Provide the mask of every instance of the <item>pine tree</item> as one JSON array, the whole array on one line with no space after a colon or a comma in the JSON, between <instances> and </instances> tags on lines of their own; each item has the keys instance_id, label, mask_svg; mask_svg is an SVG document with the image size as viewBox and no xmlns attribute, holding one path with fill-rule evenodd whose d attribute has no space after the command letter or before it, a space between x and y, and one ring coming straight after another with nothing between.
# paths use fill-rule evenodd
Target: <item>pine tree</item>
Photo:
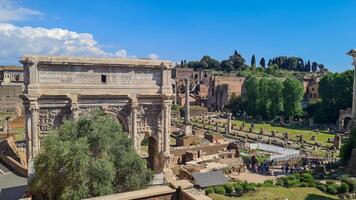
<instances>
[{"instance_id":1,"label":"pine tree","mask_svg":"<svg viewBox=\"0 0 356 200\"><path fill-rule=\"evenodd\" d=\"M251 59L251 67L254 68L256 67L256 61L254 53Z\"/></svg>"},{"instance_id":2,"label":"pine tree","mask_svg":"<svg viewBox=\"0 0 356 200\"><path fill-rule=\"evenodd\" d=\"M265 68L265 60L263 56L260 61L260 65L264 68Z\"/></svg>"}]
</instances>

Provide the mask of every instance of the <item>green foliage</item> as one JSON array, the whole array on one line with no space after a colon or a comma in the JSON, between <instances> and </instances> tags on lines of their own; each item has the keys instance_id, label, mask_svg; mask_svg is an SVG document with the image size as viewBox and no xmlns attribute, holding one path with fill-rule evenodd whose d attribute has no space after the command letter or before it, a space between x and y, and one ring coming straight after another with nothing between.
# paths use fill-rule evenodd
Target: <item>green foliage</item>
<instances>
[{"instance_id":1,"label":"green foliage","mask_svg":"<svg viewBox=\"0 0 356 200\"><path fill-rule=\"evenodd\" d=\"M356 148L356 130L354 127L351 131L349 138L344 142L341 148L340 153L341 161L346 165L349 161L351 157L352 151L352 150Z\"/></svg>"},{"instance_id":2,"label":"green foliage","mask_svg":"<svg viewBox=\"0 0 356 200\"><path fill-rule=\"evenodd\" d=\"M350 190L350 186L347 184L343 182L342 182L339 188L339 193L348 193Z\"/></svg>"},{"instance_id":3,"label":"green foliage","mask_svg":"<svg viewBox=\"0 0 356 200\"><path fill-rule=\"evenodd\" d=\"M279 80L275 78L270 79L266 78L259 79L254 76L247 79L245 86L245 92L240 97L232 96L226 106L234 115L247 113L246 114L253 117L260 116L264 119L274 119L280 115L284 112L293 116L298 116L302 114L302 108L301 104L303 96L303 89L301 84L299 81L292 79L286 79L283 83Z\"/></svg>"},{"instance_id":4,"label":"green foliage","mask_svg":"<svg viewBox=\"0 0 356 200\"><path fill-rule=\"evenodd\" d=\"M234 185L235 192L239 194L243 193L243 186L240 184L234 184L233 187Z\"/></svg>"},{"instance_id":5,"label":"green foliage","mask_svg":"<svg viewBox=\"0 0 356 200\"><path fill-rule=\"evenodd\" d=\"M252 68L256 68L256 59L254 54L251 59L251 66Z\"/></svg>"},{"instance_id":6,"label":"green foliage","mask_svg":"<svg viewBox=\"0 0 356 200\"><path fill-rule=\"evenodd\" d=\"M351 192L355 192L356 190L356 179L354 178L347 178L343 180L343 182L349 185L349 191Z\"/></svg>"},{"instance_id":7,"label":"green foliage","mask_svg":"<svg viewBox=\"0 0 356 200\"><path fill-rule=\"evenodd\" d=\"M88 116L79 118L77 121L65 121L61 127L44 138L41 143L41 153L35 158L34 167L36 173L30 184L30 191L36 193L41 193L45 195L50 199L79 199L138 189L146 187L152 178L152 172L146 166L145 161L136 154L127 135L123 133L119 124L110 117L105 115L103 111L99 110L95 110Z\"/></svg>"},{"instance_id":8,"label":"green foliage","mask_svg":"<svg viewBox=\"0 0 356 200\"><path fill-rule=\"evenodd\" d=\"M265 180L263 184L264 187L274 187L274 183L273 180Z\"/></svg>"},{"instance_id":9,"label":"green foliage","mask_svg":"<svg viewBox=\"0 0 356 200\"><path fill-rule=\"evenodd\" d=\"M331 194L337 194L338 192L338 191L335 185L327 185L326 187L326 191Z\"/></svg>"},{"instance_id":10,"label":"green foliage","mask_svg":"<svg viewBox=\"0 0 356 200\"><path fill-rule=\"evenodd\" d=\"M316 189L317 188L323 192L326 192L326 186L322 184L323 185L316 185Z\"/></svg>"},{"instance_id":11,"label":"green foliage","mask_svg":"<svg viewBox=\"0 0 356 200\"><path fill-rule=\"evenodd\" d=\"M283 91L284 107L284 111L287 117L288 116L300 116L302 113L302 107L301 103L303 98L303 87L301 83L298 80L292 79L287 78L283 83Z\"/></svg>"},{"instance_id":12,"label":"green foliage","mask_svg":"<svg viewBox=\"0 0 356 200\"><path fill-rule=\"evenodd\" d=\"M274 58L269 61L269 65L277 65L279 68L289 70L298 71L309 72L311 68L309 60L307 64L304 63L303 59L299 57L294 57L280 56ZM318 64L315 62L313 62L313 70L314 72L317 70ZM322 70L326 69L325 68L321 63L320 68Z\"/></svg>"},{"instance_id":13,"label":"green foliage","mask_svg":"<svg viewBox=\"0 0 356 200\"><path fill-rule=\"evenodd\" d=\"M224 187L227 194L230 194L234 192L234 187L231 183L227 183L222 186Z\"/></svg>"},{"instance_id":14,"label":"green foliage","mask_svg":"<svg viewBox=\"0 0 356 200\"><path fill-rule=\"evenodd\" d=\"M208 195L212 193L214 193L214 188L213 187L209 187L205 189L205 194Z\"/></svg>"},{"instance_id":15,"label":"green foliage","mask_svg":"<svg viewBox=\"0 0 356 200\"><path fill-rule=\"evenodd\" d=\"M302 182L300 185L300 187L309 187L309 184L305 182Z\"/></svg>"},{"instance_id":16,"label":"green foliage","mask_svg":"<svg viewBox=\"0 0 356 200\"><path fill-rule=\"evenodd\" d=\"M353 70L349 70L342 73L330 73L325 76L320 80L318 92L321 99L321 101L317 106L315 113L314 112L315 117L315 121L319 123L334 123L338 118L339 110L349 108L352 106L353 76Z\"/></svg>"},{"instance_id":17,"label":"green foliage","mask_svg":"<svg viewBox=\"0 0 356 200\"><path fill-rule=\"evenodd\" d=\"M264 69L266 66L266 65L264 57L262 57L260 61L260 67L261 65Z\"/></svg>"},{"instance_id":18,"label":"green foliage","mask_svg":"<svg viewBox=\"0 0 356 200\"><path fill-rule=\"evenodd\" d=\"M314 183L314 177L309 173L303 173L301 177L302 181L308 183L309 184Z\"/></svg>"},{"instance_id":19,"label":"green foliage","mask_svg":"<svg viewBox=\"0 0 356 200\"><path fill-rule=\"evenodd\" d=\"M225 188L223 186L219 185L218 186L214 186L213 188L215 193L223 195L227 194L226 193Z\"/></svg>"}]
</instances>

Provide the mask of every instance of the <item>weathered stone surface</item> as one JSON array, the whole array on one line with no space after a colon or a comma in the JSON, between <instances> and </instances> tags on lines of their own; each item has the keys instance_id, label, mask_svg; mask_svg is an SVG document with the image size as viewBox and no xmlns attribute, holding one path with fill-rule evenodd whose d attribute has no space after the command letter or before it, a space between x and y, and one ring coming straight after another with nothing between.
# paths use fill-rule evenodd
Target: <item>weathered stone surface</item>
<instances>
[{"instance_id":1,"label":"weathered stone surface","mask_svg":"<svg viewBox=\"0 0 356 200\"><path fill-rule=\"evenodd\" d=\"M28 159L31 159L38 154L40 145L40 134L44 135L50 130L59 126L65 118L76 118L87 113L96 108L102 109L106 113L122 124L124 130L128 132L135 149L139 152L141 143L145 136L151 138L149 161L149 165L158 172L162 172L164 168L169 168L171 106L173 97L171 82L171 71L172 63L167 61L136 59L121 59L66 57L38 56L26 56L19 61L24 64L24 91L22 97L25 109L27 147Z\"/></svg>"}]
</instances>

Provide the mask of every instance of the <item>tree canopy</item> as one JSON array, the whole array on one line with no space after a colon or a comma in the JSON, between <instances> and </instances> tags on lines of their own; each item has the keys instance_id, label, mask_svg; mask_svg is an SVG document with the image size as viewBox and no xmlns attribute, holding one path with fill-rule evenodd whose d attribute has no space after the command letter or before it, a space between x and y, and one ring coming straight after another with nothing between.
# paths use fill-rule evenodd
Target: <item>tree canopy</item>
<instances>
[{"instance_id":1,"label":"tree canopy","mask_svg":"<svg viewBox=\"0 0 356 200\"><path fill-rule=\"evenodd\" d=\"M354 77L353 76L353 70L349 70L342 73L330 73L320 79L318 93L321 100L316 106L314 115L316 122L323 123L333 123L338 119L339 110L348 108L352 107L352 101L353 81ZM313 115L313 113L310 114Z\"/></svg>"},{"instance_id":2,"label":"tree canopy","mask_svg":"<svg viewBox=\"0 0 356 200\"><path fill-rule=\"evenodd\" d=\"M120 125L112 118L108 116L101 110L94 110L87 116L80 117L78 120L67 120L56 130L48 134L41 142L41 152L36 156L34 164L35 174L30 183L30 192L45 195L49 199L79 199L110 194L116 192L121 192L139 189L147 186L153 177L152 171L147 168L146 163L134 150L130 140L122 130Z\"/></svg>"},{"instance_id":3,"label":"tree canopy","mask_svg":"<svg viewBox=\"0 0 356 200\"><path fill-rule=\"evenodd\" d=\"M302 112L302 108L303 88L301 83L297 80L291 79L287 79L283 81L279 79L273 78L263 78L259 79L253 76L246 80L245 89L244 93L240 97L234 96L228 101L226 108L232 111L234 115L239 114L246 114L253 117L259 116L265 119L274 119L279 116L283 114L293 117L300 116Z\"/></svg>"}]
</instances>

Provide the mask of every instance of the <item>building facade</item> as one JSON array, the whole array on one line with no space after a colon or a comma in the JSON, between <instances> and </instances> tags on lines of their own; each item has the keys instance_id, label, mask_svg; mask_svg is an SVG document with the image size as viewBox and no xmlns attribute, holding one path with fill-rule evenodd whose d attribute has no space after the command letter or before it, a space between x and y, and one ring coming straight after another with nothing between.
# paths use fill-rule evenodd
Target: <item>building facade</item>
<instances>
[{"instance_id":1,"label":"building facade","mask_svg":"<svg viewBox=\"0 0 356 200\"><path fill-rule=\"evenodd\" d=\"M162 172L170 167L170 125L171 107L173 96L171 84L171 73L172 63L168 61L133 59L117 59L95 58L67 57L27 56L22 58L20 62L24 65L24 90L21 97L24 101L27 149L27 156L29 163L29 173L32 173L31 162L38 153L41 145L41 139L50 131L61 125L63 119L68 118L77 119L80 115L85 115L93 109L101 109L120 123L131 139L135 149L139 154L142 140L146 137L149 142L149 155L148 160L149 166L157 172Z\"/></svg>"}]
</instances>

